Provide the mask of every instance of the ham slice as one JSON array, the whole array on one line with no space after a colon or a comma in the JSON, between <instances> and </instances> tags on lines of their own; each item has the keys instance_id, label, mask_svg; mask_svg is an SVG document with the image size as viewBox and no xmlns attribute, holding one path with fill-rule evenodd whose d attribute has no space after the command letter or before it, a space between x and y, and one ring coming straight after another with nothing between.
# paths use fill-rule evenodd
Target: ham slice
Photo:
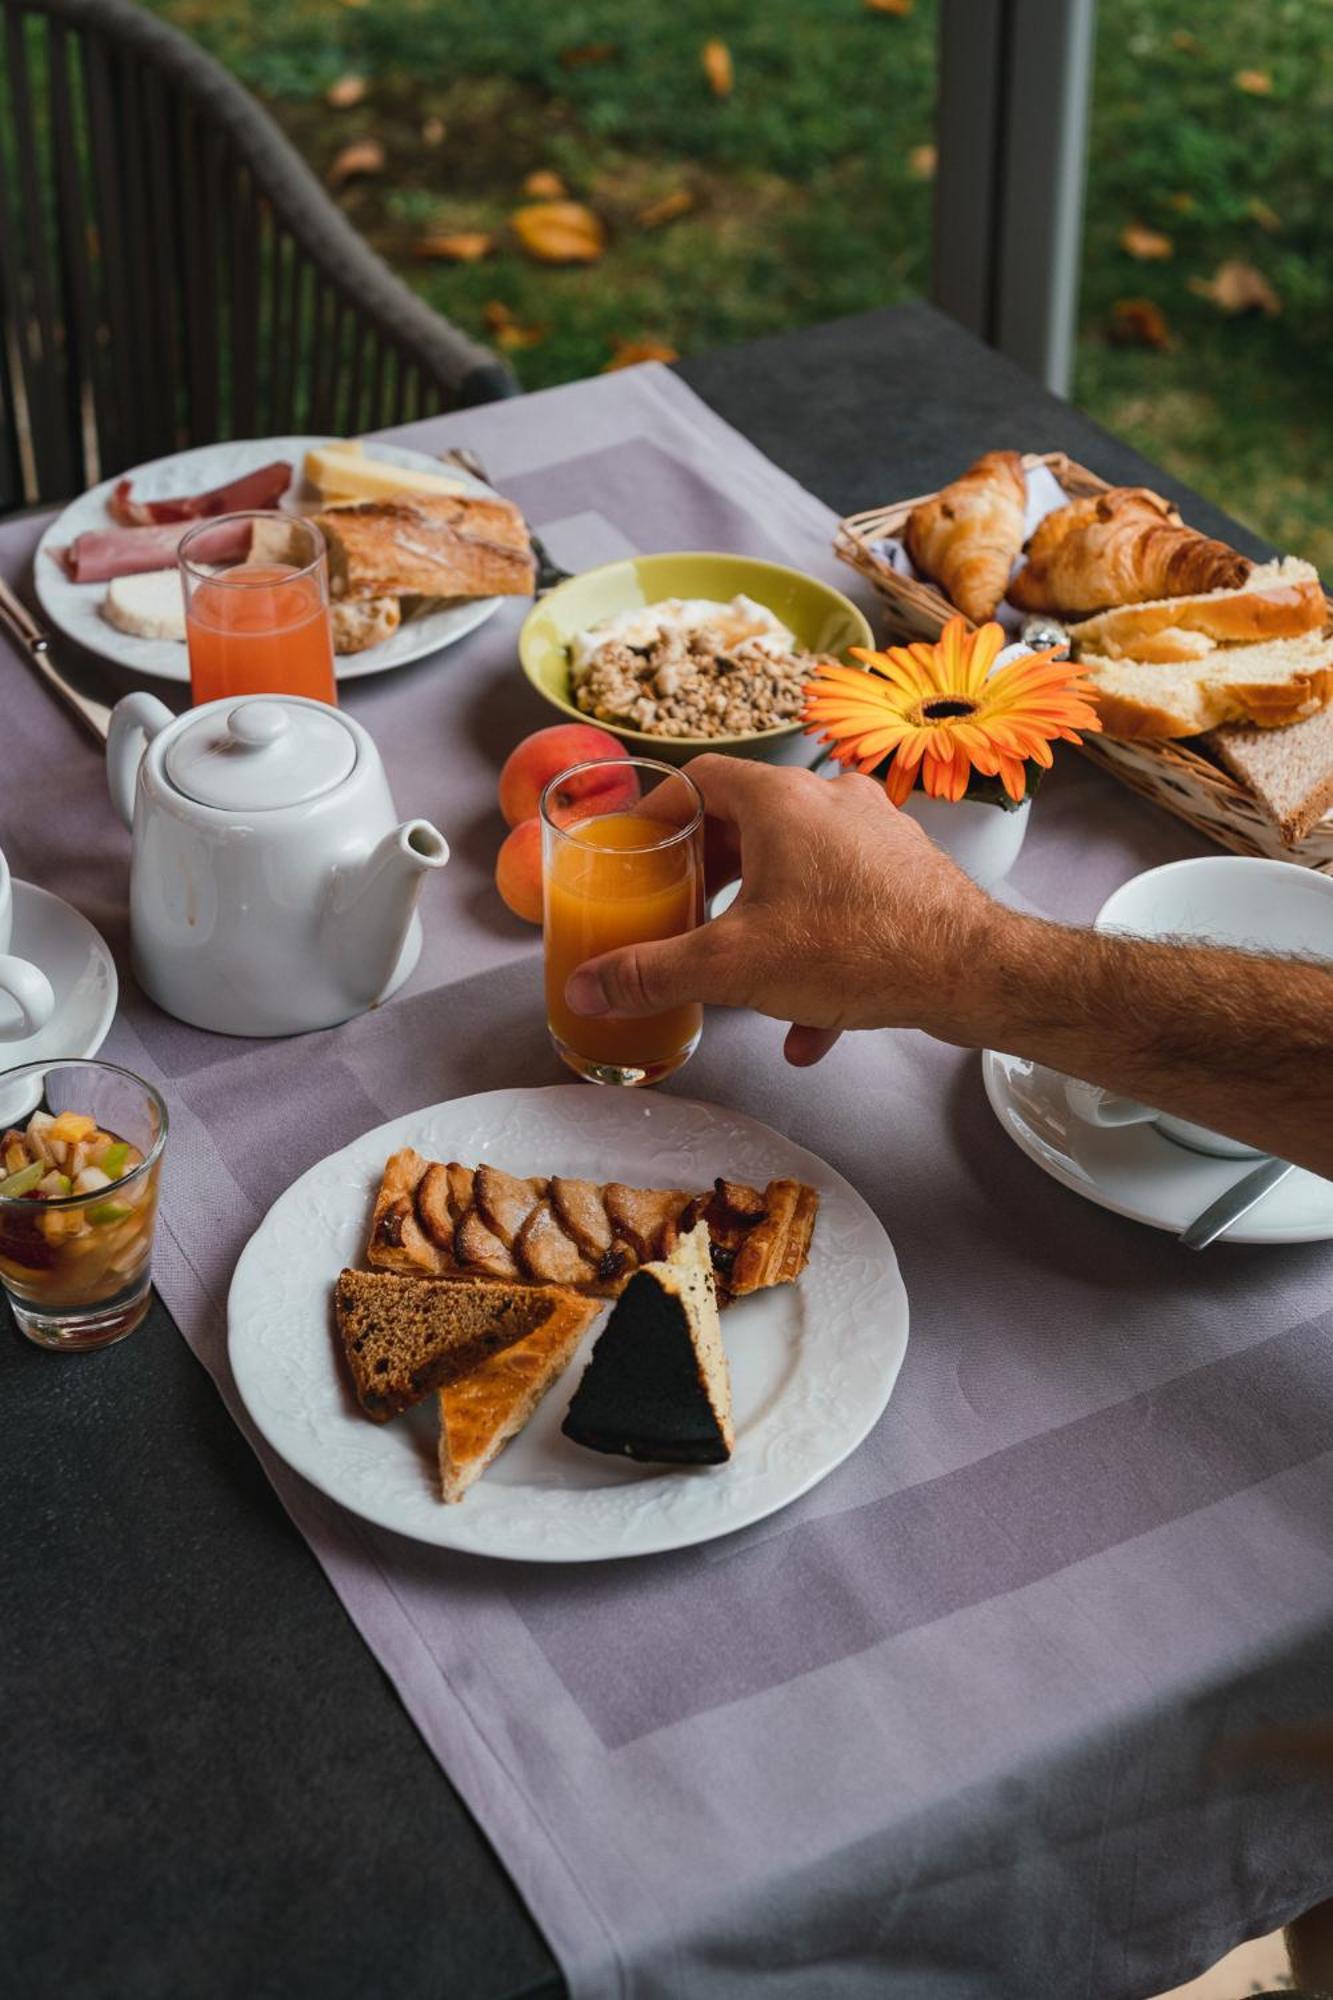
<instances>
[{"instance_id":1,"label":"ham slice","mask_svg":"<svg viewBox=\"0 0 1333 2000\"><path fill-rule=\"evenodd\" d=\"M194 496L179 496L153 501L133 500L130 479L121 479L114 488L108 505L112 518L123 527L138 527L195 520L229 512L272 508L291 483L292 463L276 460L209 492Z\"/></svg>"},{"instance_id":2,"label":"ham slice","mask_svg":"<svg viewBox=\"0 0 1333 2000\"><path fill-rule=\"evenodd\" d=\"M87 531L77 536L67 549L51 551L75 584L100 583L120 577L168 569L175 565L179 542L198 523L188 520L159 525ZM204 563L226 563L244 560L250 552L251 524L244 520L221 522L202 533L192 554Z\"/></svg>"}]
</instances>

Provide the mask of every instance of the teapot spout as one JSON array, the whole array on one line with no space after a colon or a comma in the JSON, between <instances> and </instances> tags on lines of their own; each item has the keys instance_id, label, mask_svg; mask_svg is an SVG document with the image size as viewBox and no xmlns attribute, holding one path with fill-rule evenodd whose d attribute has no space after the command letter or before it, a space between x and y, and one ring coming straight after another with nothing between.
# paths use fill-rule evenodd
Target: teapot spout
<instances>
[{"instance_id":1,"label":"teapot spout","mask_svg":"<svg viewBox=\"0 0 1333 2000\"><path fill-rule=\"evenodd\" d=\"M430 822L415 818L387 832L363 859L340 871L326 915L348 992L362 1006L382 996L393 981L413 925L420 891L427 874L445 866L450 856L446 840Z\"/></svg>"}]
</instances>

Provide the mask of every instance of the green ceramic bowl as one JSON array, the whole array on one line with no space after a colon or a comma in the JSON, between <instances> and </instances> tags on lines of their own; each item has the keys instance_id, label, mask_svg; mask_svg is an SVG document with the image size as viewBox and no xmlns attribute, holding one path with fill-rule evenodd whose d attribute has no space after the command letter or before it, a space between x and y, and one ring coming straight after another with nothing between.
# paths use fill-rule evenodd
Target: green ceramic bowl
<instances>
[{"instance_id":1,"label":"green ceramic bowl","mask_svg":"<svg viewBox=\"0 0 1333 2000\"><path fill-rule=\"evenodd\" d=\"M843 657L851 645L873 646L873 637L864 615L833 587L784 565L725 553L680 553L636 557L597 567L559 585L535 603L521 628L518 645L524 673L550 704L570 719L606 729L635 752L678 764L706 749L761 758L801 732L799 722L744 736L701 739L660 737L597 720L575 707L570 683L569 648L573 635L615 614L672 597L727 601L741 592L773 611L793 632L802 648Z\"/></svg>"}]
</instances>

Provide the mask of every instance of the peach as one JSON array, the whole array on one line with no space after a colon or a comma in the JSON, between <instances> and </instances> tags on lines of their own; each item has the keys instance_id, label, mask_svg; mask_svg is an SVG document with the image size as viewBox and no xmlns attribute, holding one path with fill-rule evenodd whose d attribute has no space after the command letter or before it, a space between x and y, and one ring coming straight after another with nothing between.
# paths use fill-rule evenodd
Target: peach
<instances>
[{"instance_id":1,"label":"peach","mask_svg":"<svg viewBox=\"0 0 1333 2000\"><path fill-rule=\"evenodd\" d=\"M538 813L541 796L548 783L564 770L594 760L628 760L628 751L615 737L592 725L562 724L542 729L524 739L509 755L499 779L499 805L508 824L514 828ZM636 773L631 768L618 775L602 771L583 773L558 795L562 809L587 800L600 811L631 805L639 793Z\"/></svg>"},{"instance_id":2,"label":"peach","mask_svg":"<svg viewBox=\"0 0 1333 2000\"><path fill-rule=\"evenodd\" d=\"M497 857L495 876L497 890L509 910L524 921L540 925L543 920L543 886L541 824L536 816L525 819L512 829L502 844Z\"/></svg>"}]
</instances>

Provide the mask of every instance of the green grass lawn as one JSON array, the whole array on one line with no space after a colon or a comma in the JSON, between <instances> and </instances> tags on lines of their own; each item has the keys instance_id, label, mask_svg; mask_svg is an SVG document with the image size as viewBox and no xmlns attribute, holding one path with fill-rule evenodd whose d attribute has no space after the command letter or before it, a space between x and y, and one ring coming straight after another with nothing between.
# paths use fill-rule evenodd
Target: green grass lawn
<instances>
[{"instance_id":1,"label":"green grass lawn","mask_svg":"<svg viewBox=\"0 0 1333 2000\"><path fill-rule=\"evenodd\" d=\"M927 289L934 64L935 6L919 0L904 18L848 0L475 0L149 0L156 10L195 34L264 98L321 173L350 142L375 138L384 148L384 170L346 182L338 195L353 221L428 299L483 339L504 338L524 384L537 386L600 370L623 343L648 342L686 351L912 296ZM1327 187L1333 176L1333 0L1216 0L1205 10L1153 0L1101 0L1077 399L1106 423L1278 541L1333 568L1333 485L1323 477L1322 453L1333 438L1328 359L1333 310ZM509 225L530 173L552 172L606 224L607 250L593 265L555 267L524 254ZM1228 316L1192 287L1230 259L1252 266L1270 283L1282 311ZM1114 307L1124 299L1147 299L1164 315L1166 347L1115 346L1109 336ZM422 256L424 239L463 233L493 238L494 248L473 264ZM1140 262L1121 247L1121 231L1134 223L1170 240L1168 257ZM735 88L714 94L701 55L710 39L727 44ZM343 110L325 101L331 86L360 77L366 94ZM679 213L654 225L653 207L673 196ZM1258 89L1237 85L1238 72L1258 72Z\"/></svg>"}]
</instances>

